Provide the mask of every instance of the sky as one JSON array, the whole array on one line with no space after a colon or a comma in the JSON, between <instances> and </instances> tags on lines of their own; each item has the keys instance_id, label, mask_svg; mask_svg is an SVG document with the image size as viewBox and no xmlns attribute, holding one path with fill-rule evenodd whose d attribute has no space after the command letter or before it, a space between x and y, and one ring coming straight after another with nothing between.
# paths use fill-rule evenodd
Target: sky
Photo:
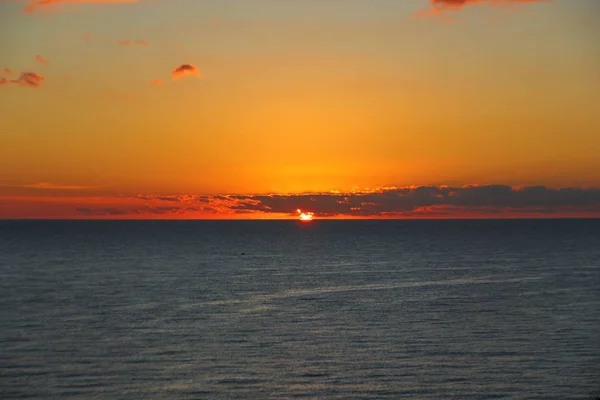
<instances>
[{"instance_id":1,"label":"sky","mask_svg":"<svg viewBox=\"0 0 600 400\"><path fill-rule=\"evenodd\" d=\"M0 0L0 218L261 218L296 218L298 209L314 213L316 218L468 218L600 216L600 24L600 2L594 0L73 0Z\"/></svg>"}]
</instances>

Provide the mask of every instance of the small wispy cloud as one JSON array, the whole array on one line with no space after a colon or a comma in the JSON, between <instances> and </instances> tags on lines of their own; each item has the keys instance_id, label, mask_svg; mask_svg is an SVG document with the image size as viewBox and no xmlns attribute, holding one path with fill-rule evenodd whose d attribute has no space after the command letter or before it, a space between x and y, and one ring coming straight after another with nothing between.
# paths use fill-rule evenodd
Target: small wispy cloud
<instances>
[{"instance_id":1,"label":"small wispy cloud","mask_svg":"<svg viewBox=\"0 0 600 400\"><path fill-rule=\"evenodd\" d=\"M45 59L40 55L36 55L35 58L36 61L42 64L49 64L51 60Z\"/></svg>"},{"instance_id":2,"label":"small wispy cloud","mask_svg":"<svg viewBox=\"0 0 600 400\"><path fill-rule=\"evenodd\" d=\"M165 84L166 82L162 80L158 79L157 80L153 80L148 83L153 86L157 86Z\"/></svg>"},{"instance_id":3,"label":"small wispy cloud","mask_svg":"<svg viewBox=\"0 0 600 400\"><path fill-rule=\"evenodd\" d=\"M4 68L3 71L5 73L8 75L12 75L13 74L12 70L11 70L8 68Z\"/></svg>"},{"instance_id":4,"label":"small wispy cloud","mask_svg":"<svg viewBox=\"0 0 600 400\"><path fill-rule=\"evenodd\" d=\"M82 215L87 217L98 216L110 217L119 216L124 216L134 212L127 210L121 210L117 208L107 207L94 209L86 207L80 207L76 208L75 212Z\"/></svg>"},{"instance_id":5,"label":"small wispy cloud","mask_svg":"<svg viewBox=\"0 0 600 400\"><path fill-rule=\"evenodd\" d=\"M196 66L189 64L182 64L172 71L172 78L173 80L177 80L183 77L188 76L193 76L200 77L201 75L200 71Z\"/></svg>"},{"instance_id":6,"label":"small wispy cloud","mask_svg":"<svg viewBox=\"0 0 600 400\"><path fill-rule=\"evenodd\" d=\"M531 3L536 3L550 1L548 0L429 0L430 7L415 14L416 17L420 17L444 14L449 11L458 11L464 8L464 7L481 4L500 5L508 6L509 5Z\"/></svg>"},{"instance_id":7,"label":"small wispy cloud","mask_svg":"<svg viewBox=\"0 0 600 400\"><path fill-rule=\"evenodd\" d=\"M135 3L142 0L25 0L28 4L23 10L23 12L28 13L34 13L39 11L43 9L46 9L54 11L60 9L59 6L66 4L82 4L86 3L107 4L130 3Z\"/></svg>"},{"instance_id":8,"label":"small wispy cloud","mask_svg":"<svg viewBox=\"0 0 600 400\"><path fill-rule=\"evenodd\" d=\"M148 46L149 44L148 42L144 40L139 39L137 40L132 40L134 41L128 40L119 40L118 43L119 45L124 46L131 46L135 45L142 46Z\"/></svg>"},{"instance_id":9,"label":"small wispy cloud","mask_svg":"<svg viewBox=\"0 0 600 400\"><path fill-rule=\"evenodd\" d=\"M21 73L19 78L17 81L22 85L36 88L42 85L42 84L45 79L44 77L35 73L31 72L25 72Z\"/></svg>"},{"instance_id":10,"label":"small wispy cloud","mask_svg":"<svg viewBox=\"0 0 600 400\"><path fill-rule=\"evenodd\" d=\"M11 84L20 86L36 88L42 85L45 78L42 76L32 72L22 72L17 79L0 78L0 85L11 85Z\"/></svg>"}]
</instances>

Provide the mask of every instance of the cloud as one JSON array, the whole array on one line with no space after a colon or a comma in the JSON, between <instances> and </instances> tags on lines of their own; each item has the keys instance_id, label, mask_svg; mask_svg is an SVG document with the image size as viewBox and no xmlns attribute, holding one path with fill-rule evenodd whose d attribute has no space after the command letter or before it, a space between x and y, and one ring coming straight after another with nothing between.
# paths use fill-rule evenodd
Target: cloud
<instances>
[{"instance_id":1,"label":"cloud","mask_svg":"<svg viewBox=\"0 0 600 400\"><path fill-rule=\"evenodd\" d=\"M284 214L292 215L298 209L314 212L317 217L408 217L442 215L446 216L538 214L585 213L593 212L600 215L600 189L588 189L572 188L552 189L541 186L514 187L502 185L494 185L484 186L471 185L462 187L436 186L426 186L403 188L386 188L348 193L325 193L254 195L235 195L210 197L207 205L220 212L244 212Z\"/></svg>"},{"instance_id":2,"label":"cloud","mask_svg":"<svg viewBox=\"0 0 600 400\"><path fill-rule=\"evenodd\" d=\"M45 59L40 55L36 55L35 58L37 62L44 64L49 64L51 60Z\"/></svg>"},{"instance_id":3,"label":"cloud","mask_svg":"<svg viewBox=\"0 0 600 400\"><path fill-rule=\"evenodd\" d=\"M188 76L193 76L200 77L201 74L198 68L192 65L188 64L182 64L174 70L172 72L172 78L173 80L177 80L183 77Z\"/></svg>"},{"instance_id":4,"label":"cloud","mask_svg":"<svg viewBox=\"0 0 600 400\"><path fill-rule=\"evenodd\" d=\"M148 83L151 85L156 86L165 84L166 83L162 80L158 79L159 80L153 80Z\"/></svg>"},{"instance_id":5,"label":"cloud","mask_svg":"<svg viewBox=\"0 0 600 400\"><path fill-rule=\"evenodd\" d=\"M290 194L226 195L139 195L129 200L132 204L129 210L138 210L139 216L161 214L176 218L183 217L238 218L297 218L297 209L312 213L318 218L496 218L590 216L600 217L600 189L563 188L555 189L540 186L468 185L460 187L440 186L391 187L342 192Z\"/></svg>"},{"instance_id":6,"label":"cloud","mask_svg":"<svg viewBox=\"0 0 600 400\"><path fill-rule=\"evenodd\" d=\"M458 11L467 6L479 4L508 5L522 3L531 3L544 2L549 0L429 0L430 8L421 11L416 14L417 17L440 14L442 14L448 11Z\"/></svg>"},{"instance_id":7,"label":"cloud","mask_svg":"<svg viewBox=\"0 0 600 400\"><path fill-rule=\"evenodd\" d=\"M108 218L115 217L134 216L149 217L181 215L200 211L196 208L192 207L162 206L155 207L151 206L142 206L135 208L119 208L107 207L99 208L79 207L75 209L75 212L86 217L106 217Z\"/></svg>"},{"instance_id":8,"label":"cloud","mask_svg":"<svg viewBox=\"0 0 600 400\"><path fill-rule=\"evenodd\" d=\"M29 4L22 10L26 13L33 13L47 7L53 9L57 6L65 4L78 4L89 3L106 4L129 3L135 3L141 0L26 0Z\"/></svg>"},{"instance_id":9,"label":"cloud","mask_svg":"<svg viewBox=\"0 0 600 400\"><path fill-rule=\"evenodd\" d=\"M131 211L114 208L103 208L95 209L83 207L79 207L81 208L76 208L76 213L81 214L88 217L95 216L103 216L107 217L116 216L123 216L131 214Z\"/></svg>"},{"instance_id":10,"label":"cloud","mask_svg":"<svg viewBox=\"0 0 600 400\"><path fill-rule=\"evenodd\" d=\"M91 42L92 38L92 36L88 33L86 32L82 34L83 39L87 42Z\"/></svg>"},{"instance_id":11,"label":"cloud","mask_svg":"<svg viewBox=\"0 0 600 400\"><path fill-rule=\"evenodd\" d=\"M12 75L13 74L12 70L11 70L8 68L4 68L3 71L5 73L8 75Z\"/></svg>"},{"instance_id":12,"label":"cloud","mask_svg":"<svg viewBox=\"0 0 600 400\"><path fill-rule=\"evenodd\" d=\"M148 46L149 44L147 41L138 39L138 40L131 41L129 40L122 40L118 41L118 44L124 46L138 45L141 46Z\"/></svg>"},{"instance_id":13,"label":"cloud","mask_svg":"<svg viewBox=\"0 0 600 400\"><path fill-rule=\"evenodd\" d=\"M68 218L180 219L193 218L226 219L249 219L298 218L297 209L314 214L315 218L526 218L592 217L600 218L600 189L566 188L549 188L542 186L514 186L498 185L386 187L345 192L304 193L294 194L255 194L205 195L183 194L168 195L162 194L142 194L135 196L123 196L93 191L94 187L38 183L11 187L36 189L33 195L22 192L0 198L5 200L7 216L23 218L41 217Z\"/></svg>"},{"instance_id":14,"label":"cloud","mask_svg":"<svg viewBox=\"0 0 600 400\"><path fill-rule=\"evenodd\" d=\"M14 79L10 80L5 78L0 78L0 85L7 85L11 84L35 88L41 86L45 78L44 77L32 72L21 72L18 79Z\"/></svg>"},{"instance_id":15,"label":"cloud","mask_svg":"<svg viewBox=\"0 0 600 400\"><path fill-rule=\"evenodd\" d=\"M25 86L33 87L35 88L41 86L43 82L45 79L44 77L32 72L22 72L20 75L19 79L17 81L20 85Z\"/></svg>"}]
</instances>

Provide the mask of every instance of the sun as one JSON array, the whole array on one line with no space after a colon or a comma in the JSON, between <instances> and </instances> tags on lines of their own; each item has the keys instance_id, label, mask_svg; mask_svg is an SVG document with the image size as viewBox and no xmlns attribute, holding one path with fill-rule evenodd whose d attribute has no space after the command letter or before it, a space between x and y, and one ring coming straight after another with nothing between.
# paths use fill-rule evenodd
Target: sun
<instances>
[{"instance_id":1,"label":"sun","mask_svg":"<svg viewBox=\"0 0 600 400\"><path fill-rule=\"evenodd\" d=\"M299 219L304 222L312 221L313 219L314 214L311 212L303 212L299 209L298 208L297 212L299 215Z\"/></svg>"}]
</instances>

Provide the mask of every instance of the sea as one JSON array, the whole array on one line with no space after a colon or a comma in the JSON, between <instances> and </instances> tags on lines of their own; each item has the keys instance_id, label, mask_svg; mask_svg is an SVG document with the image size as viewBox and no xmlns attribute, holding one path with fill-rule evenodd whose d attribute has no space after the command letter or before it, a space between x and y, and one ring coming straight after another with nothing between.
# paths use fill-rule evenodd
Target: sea
<instances>
[{"instance_id":1,"label":"sea","mask_svg":"<svg viewBox=\"0 0 600 400\"><path fill-rule=\"evenodd\" d=\"M0 221L0 399L543 399L596 399L600 394L600 220L588 219L514 220L316 220L306 223L298 221Z\"/></svg>"}]
</instances>

